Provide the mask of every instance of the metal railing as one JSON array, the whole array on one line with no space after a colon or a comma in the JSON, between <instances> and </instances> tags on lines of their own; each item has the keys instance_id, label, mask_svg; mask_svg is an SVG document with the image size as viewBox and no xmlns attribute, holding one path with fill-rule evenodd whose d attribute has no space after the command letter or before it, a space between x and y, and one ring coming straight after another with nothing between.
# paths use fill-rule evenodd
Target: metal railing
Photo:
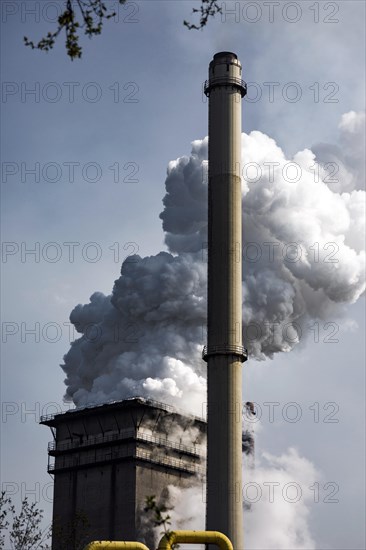
<instances>
[{"instance_id":1,"label":"metal railing","mask_svg":"<svg viewBox=\"0 0 366 550\"><path fill-rule=\"evenodd\" d=\"M156 455L140 449L137 449L133 452L128 452L128 449L123 449L123 452L109 452L92 457L79 455L80 456L60 457L55 460L49 461L47 470L49 474L61 470L79 468L85 466L126 458L139 459L159 465L181 470L194 474L205 474L205 468L195 463L189 463L183 460L179 459Z\"/></svg>"},{"instance_id":2,"label":"metal railing","mask_svg":"<svg viewBox=\"0 0 366 550\"><path fill-rule=\"evenodd\" d=\"M61 451L76 450L87 447L111 442L122 441L128 439L133 438L139 441L143 441L153 443L157 445L166 447L189 454L197 456L200 456L200 448L189 446L160 437L144 433L138 430L130 429L118 434L98 435L88 438L81 442L77 440L64 442L57 442L53 441L48 443L48 452Z\"/></svg>"},{"instance_id":3,"label":"metal railing","mask_svg":"<svg viewBox=\"0 0 366 550\"><path fill-rule=\"evenodd\" d=\"M232 76L221 76L219 77L214 77L209 79L204 82L204 92L206 96L209 96L210 91L215 87L220 86L232 86L238 88L243 98L247 92L247 85L245 81L239 78Z\"/></svg>"},{"instance_id":4,"label":"metal railing","mask_svg":"<svg viewBox=\"0 0 366 550\"><path fill-rule=\"evenodd\" d=\"M202 352L202 357L206 362L209 355L238 355L243 363L248 357L246 348L242 346L226 344L222 345L216 345L204 346Z\"/></svg>"},{"instance_id":5,"label":"metal railing","mask_svg":"<svg viewBox=\"0 0 366 550\"><path fill-rule=\"evenodd\" d=\"M136 458L142 459L161 465L172 467L192 473L205 473L206 469L199 465L195 464L191 464L185 461L168 457L158 456L153 456L149 453L140 449L136 449Z\"/></svg>"},{"instance_id":6,"label":"metal railing","mask_svg":"<svg viewBox=\"0 0 366 550\"><path fill-rule=\"evenodd\" d=\"M92 408L97 408L102 407L107 405L120 404L124 403L126 407L129 402L136 401L147 405L155 408L159 408L173 414L179 414L183 416L188 417L201 422L205 422L205 420L201 417L191 414L187 411L162 402L137 396L136 397L130 398L123 400L110 400L103 403L94 404L90 404L79 407L62 412L55 413L41 416L39 421L42 423L54 420L56 416L67 414L72 414L77 413L84 410Z\"/></svg>"}]
</instances>

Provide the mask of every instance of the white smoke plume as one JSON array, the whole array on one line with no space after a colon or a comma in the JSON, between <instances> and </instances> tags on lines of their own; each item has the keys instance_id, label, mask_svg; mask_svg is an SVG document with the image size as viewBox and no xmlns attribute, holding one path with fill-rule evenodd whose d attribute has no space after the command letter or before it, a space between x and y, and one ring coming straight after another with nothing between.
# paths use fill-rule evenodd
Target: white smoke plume
<instances>
[{"instance_id":1,"label":"white smoke plume","mask_svg":"<svg viewBox=\"0 0 366 550\"><path fill-rule=\"evenodd\" d=\"M244 472L244 481L246 473L247 479L244 483L244 500L250 503L250 508L244 512L244 524L246 547L251 550L274 550L279 548L283 550L311 550L317 547L310 531L309 520L311 505L314 500L314 492L310 489L319 479L319 474L311 461L301 456L295 448L289 448L286 453L278 457L268 453L263 453L255 469ZM266 522L266 528L263 530L263 517Z\"/></svg>"},{"instance_id":2,"label":"white smoke plume","mask_svg":"<svg viewBox=\"0 0 366 550\"><path fill-rule=\"evenodd\" d=\"M243 469L243 500L247 504L244 508L244 540L246 550L314 550L316 546L309 527L309 518L311 511L311 504L314 500L314 492L310 489L320 478L320 474L309 460L301 456L296 449L290 448L279 457L264 452L258 460L254 469ZM182 489L172 485L168 486L164 495L164 505L168 508L171 519L172 529L205 530L205 487L199 482L194 486ZM156 538L159 539L160 529L156 529Z\"/></svg>"},{"instance_id":3,"label":"white smoke plume","mask_svg":"<svg viewBox=\"0 0 366 550\"><path fill-rule=\"evenodd\" d=\"M328 183L331 189L337 192L351 191L361 189L365 189L365 160L364 156L365 146L365 112L360 112L350 111L342 116L339 126L340 134L339 145L333 145L322 143L314 145L312 149L318 159L323 163L330 163L330 168L334 168L334 176Z\"/></svg>"},{"instance_id":4,"label":"white smoke plume","mask_svg":"<svg viewBox=\"0 0 366 550\"><path fill-rule=\"evenodd\" d=\"M189 394L189 410L201 415L206 383L201 368L200 350L202 339L202 328L205 318L205 302L204 298L206 281L205 266L184 255L175 257L162 251L156 256L123 263L121 277L115 284L112 296L107 297L99 293L93 294L89 304L75 307L70 316L70 320L83 335L73 343L65 358L63 368L67 374L67 396L72 397L76 405L82 405L135 396L147 397L179 406L184 404Z\"/></svg>"},{"instance_id":5,"label":"white smoke plume","mask_svg":"<svg viewBox=\"0 0 366 550\"><path fill-rule=\"evenodd\" d=\"M244 341L251 358L262 360L279 352L288 351L306 339L309 323L315 320L334 321L343 315L346 304L354 303L365 290L364 209L365 199L362 149L364 113L349 112L342 116L339 143L331 146L320 145L299 152L290 160L272 138L258 131L242 135L243 286ZM169 162L162 217L168 251L144 259L134 255L123 263L120 277L115 283L111 297L94 292L89 304L76 306L69 319L83 336L73 342L62 367L66 374L66 397L78 406L139 395L170 403L196 414L202 414L205 400L205 371L200 354L205 341L206 308L207 158L208 139L193 141L191 155Z\"/></svg>"}]
</instances>

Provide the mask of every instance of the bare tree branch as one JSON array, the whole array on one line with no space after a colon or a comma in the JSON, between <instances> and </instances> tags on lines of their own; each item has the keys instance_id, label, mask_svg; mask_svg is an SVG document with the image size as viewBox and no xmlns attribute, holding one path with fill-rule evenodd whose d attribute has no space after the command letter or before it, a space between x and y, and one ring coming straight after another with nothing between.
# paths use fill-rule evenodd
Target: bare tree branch
<instances>
[{"instance_id":1,"label":"bare tree branch","mask_svg":"<svg viewBox=\"0 0 366 550\"><path fill-rule=\"evenodd\" d=\"M222 10L218 3L218 0L201 0L201 4L200 8L194 8L191 13L200 13L200 18L199 25L193 24L185 20L183 24L189 29L194 29L198 30L203 28L208 22L209 17L212 17L221 12Z\"/></svg>"},{"instance_id":2,"label":"bare tree branch","mask_svg":"<svg viewBox=\"0 0 366 550\"><path fill-rule=\"evenodd\" d=\"M85 35L90 37L101 34L104 21L116 16L116 12L109 12L107 7L103 0L76 0L77 5L79 12L77 13L72 4L72 0L66 0L65 10L58 18L58 26L55 32L48 32L47 36L41 39L37 44L26 37L24 37L25 46L29 46L33 49L39 49L47 52L53 48L56 40L62 30L65 30L67 55L73 60L82 56L82 48L79 43L79 37L78 30L83 29ZM124 4L127 0L119 0L120 5Z\"/></svg>"},{"instance_id":3,"label":"bare tree branch","mask_svg":"<svg viewBox=\"0 0 366 550\"><path fill-rule=\"evenodd\" d=\"M62 31L65 31L66 40L65 45L67 54L72 61L82 56L82 48L79 43L79 31L83 30L84 34L90 38L96 35L100 35L103 28L104 21L112 18L116 16L116 12L109 10L104 0L65 0L65 9L62 14L58 17L58 26L54 32L50 32L37 43L24 36L24 44L32 48L48 52L54 47L56 40ZM214 16L222 10L218 3L218 0L200 0L201 4L199 8L194 8L192 14L199 13L200 17L198 26L185 20L183 23L188 29L202 29L207 23L209 18ZM127 0L118 0L120 5L125 4Z\"/></svg>"}]
</instances>

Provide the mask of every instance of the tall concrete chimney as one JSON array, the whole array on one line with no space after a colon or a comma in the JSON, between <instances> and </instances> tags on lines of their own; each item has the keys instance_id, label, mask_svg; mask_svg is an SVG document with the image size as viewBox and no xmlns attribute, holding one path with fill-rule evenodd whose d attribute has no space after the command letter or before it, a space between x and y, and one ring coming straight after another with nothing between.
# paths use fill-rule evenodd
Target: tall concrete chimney
<instances>
[{"instance_id":1,"label":"tall concrete chimney","mask_svg":"<svg viewBox=\"0 0 366 550\"><path fill-rule=\"evenodd\" d=\"M209 206L208 225L208 340L202 355L208 366L208 409L207 510L206 529L224 532L231 540L235 550L243 550L242 465L242 364L248 357L242 342L242 224L240 168L241 164L241 100L246 93L246 86L242 79L242 68L236 54L229 52L220 52L215 55L209 66L209 78L205 83L204 92L209 98L209 150L208 193Z\"/></svg>"}]
</instances>

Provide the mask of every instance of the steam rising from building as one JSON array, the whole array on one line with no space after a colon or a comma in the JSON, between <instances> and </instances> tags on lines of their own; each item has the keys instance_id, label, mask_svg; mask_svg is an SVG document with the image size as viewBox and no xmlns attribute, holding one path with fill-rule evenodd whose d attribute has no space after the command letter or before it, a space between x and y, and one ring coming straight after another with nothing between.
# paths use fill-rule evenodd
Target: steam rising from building
<instances>
[{"instance_id":1,"label":"steam rising from building","mask_svg":"<svg viewBox=\"0 0 366 550\"><path fill-rule=\"evenodd\" d=\"M364 114L350 111L341 117L339 141L334 145L321 144L298 152L290 160L272 138L258 131L242 135L243 257L243 303L244 339L250 358L262 360L291 349L306 339L312 320L337 320L344 315L346 304L355 303L365 290L364 209L365 198L362 147ZM66 397L78 406L139 395L173 404L201 416L206 398L206 382L200 351L205 343L207 266L206 261L207 231L207 139L193 141L191 154L170 162L168 166L162 221L168 250L146 258L131 256L123 263L120 277L115 283L111 297L97 292L90 297L90 303L76 306L69 317L82 337L73 342L62 367L66 374Z\"/></svg>"}]
</instances>

